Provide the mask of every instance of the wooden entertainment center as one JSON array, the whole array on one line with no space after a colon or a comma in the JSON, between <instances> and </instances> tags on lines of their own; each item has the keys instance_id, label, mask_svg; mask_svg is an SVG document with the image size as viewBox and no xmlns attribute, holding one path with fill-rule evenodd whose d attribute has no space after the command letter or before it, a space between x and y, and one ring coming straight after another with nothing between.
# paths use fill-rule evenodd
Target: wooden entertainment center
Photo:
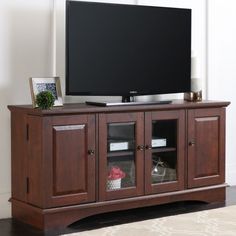
<instances>
[{"instance_id":1,"label":"wooden entertainment center","mask_svg":"<svg viewBox=\"0 0 236 236\"><path fill-rule=\"evenodd\" d=\"M11 114L12 194L12 217L41 229L61 228L69 225L82 218L101 213L155 205L179 201L196 200L206 202L223 202L225 198L225 127L225 109L229 102L204 101L195 103L188 102L181 100L175 100L171 104L105 107L99 107L82 104L66 104L62 107L56 107L50 110L33 109L32 106L9 106Z\"/></svg>"}]
</instances>

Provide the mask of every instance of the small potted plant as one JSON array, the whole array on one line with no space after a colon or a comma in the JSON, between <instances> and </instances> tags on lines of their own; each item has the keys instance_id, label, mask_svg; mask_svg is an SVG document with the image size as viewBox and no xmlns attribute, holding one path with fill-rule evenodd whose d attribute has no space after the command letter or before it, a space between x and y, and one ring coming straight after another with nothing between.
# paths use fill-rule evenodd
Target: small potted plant
<instances>
[{"instance_id":1,"label":"small potted plant","mask_svg":"<svg viewBox=\"0 0 236 236\"><path fill-rule=\"evenodd\" d=\"M36 95L36 104L37 104L39 108L44 109L49 109L53 107L55 100L55 98L51 91L46 90L41 92Z\"/></svg>"},{"instance_id":2,"label":"small potted plant","mask_svg":"<svg viewBox=\"0 0 236 236\"><path fill-rule=\"evenodd\" d=\"M121 187L121 180L125 177L125 173L120 169L121 168L117 166L113 166L108 173L107 185L107 189L110 190L120 189Z\"/></svg>"}]
</instances>

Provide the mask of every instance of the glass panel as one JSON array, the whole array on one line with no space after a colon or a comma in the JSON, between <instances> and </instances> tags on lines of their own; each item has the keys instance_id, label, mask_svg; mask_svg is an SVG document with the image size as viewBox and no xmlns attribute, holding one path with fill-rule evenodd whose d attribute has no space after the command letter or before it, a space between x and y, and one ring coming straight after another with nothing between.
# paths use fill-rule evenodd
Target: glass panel
<instances>
[{"instance_id":1,"label":"glass panel","mask_svg":"<svg viewBox=\"0 0 236 236\"><path fill-rule=\"evenodd\" d=\"M108 124L108 152L120 151L129 150L134 150L135 134L135 123L131 122L133 123L116 123Z\"/></svg>"},{"instance_id":2,"label":"glass panel","mask_svg":"<svg viewBox=\"0 0 236 236\"><path fill-rule=\"evenodd\" d=\"M174 181L178 180L177 179L177 174L176 167L177 165L176 152L162 152L164 153L153 154L152 157L152 172L151 170L152 182L153 184L158 183Z\"/></svg>"},{"instance_id":3,"label":"glass panel","mask_svg":"<svg viewBox=\"0 0 236 236\"><path fill-rule=\"evenodd\" d=\"M177 131L177 120L162 120L158 121L153 121L152 124L152 148L160 148L169 147L176 148L176 143L177 135L176 137Z\"/></svg>"},{"instance_id":4,"label":"glass panel","mask_svg":"<svg viewBox=\"0 0 236 236\"><path fill-rule=\"evenodd\" d=\"M122 188L125 188L135 186L135 163L134 156L125 156L123 157L113 157L109 158L108 163L108 171L107 186L107 190L118 190Z\"/></svg>"},{"instance_id":5,"label":"glass panel","mask_svg":"<svg viewBox=\"0 0 236 236\"><path fill-rule=\"evenodd\" d=\"M173 181L177 181L177 145L176 147L177 141L177 120L162 120L158 121L153 121L152 126L152 162L151 175L153 184Z\"/></svg>"},{"instance_id":6,"label":"glass panel","mask_svg":"<svg viewBox=\"0 0 236 236\"><path fill-rule=\"evenodd\" d=\"M107 153L108 151L107 158L107 190L118 190L124 188L135 186L136 173L135 168L135 122L130 122L128 123L116 123L108 124Z\"/></svg>"}]
</instances>

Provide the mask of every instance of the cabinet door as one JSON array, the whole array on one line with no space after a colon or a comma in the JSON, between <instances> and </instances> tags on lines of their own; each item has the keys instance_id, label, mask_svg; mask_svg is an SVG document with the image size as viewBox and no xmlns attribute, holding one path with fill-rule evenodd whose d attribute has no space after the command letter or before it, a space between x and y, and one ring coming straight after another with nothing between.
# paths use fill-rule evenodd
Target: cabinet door
<instances>
[{"instance_id":1,"label":"cabinet door","mask_svg":"<svg viewBox=\"0 0 236 236\"><path fill-rule=\"evenodd\" d=\"M100 201L112 199L126 198L127 197L142 195L143 193L143 168L144 164L143 160L144 156L144 139L143 135L144 129L143 125L144 125L143 113L121 113L117 114L100 114L99 117L99 199Z\"/></svg>"},{"instance_id":2,"label":"cabinet door","mask_svg":"<svg viewBox=\"0 0 236 236\"><path fill-rule=\"evenodd\" d=\"M224 141L225 131L225 108L212 108L210 109L194 109L188 111L188 188L224 183L224 163L225 155L224 151L225 147Z\"/></svg>"},{"instance_id":3,"label":"cabinet door","mask_svg":"<svg viewBox=\"0 0 236 236\"><path fill-rule=\"evenodd\" d=\"M95 115L75 115L73 116L67 116L47 118L44 119L44 142L43 144L45 152L43 156L45 173L44 179L45 187L45 199L47 207L61 206L74 204L91 202L95 201L95 158L96 154L95 149Z\"/></svg>"},{"instance_id":4,"label":"cabinet door","mask_svg":"<svg viewBox=\"0 0 236 236\"><path fill-rule=\"evenodd\" d=\"M171 191L180 190L184 188L184 180L185 170L184 166L185 148L185 112L182 110L178 111L167 111L149 112L145 113L145 141L146 145L145 156L145 193L148 194L159 193Z\"/></svg>"}]
</instances>

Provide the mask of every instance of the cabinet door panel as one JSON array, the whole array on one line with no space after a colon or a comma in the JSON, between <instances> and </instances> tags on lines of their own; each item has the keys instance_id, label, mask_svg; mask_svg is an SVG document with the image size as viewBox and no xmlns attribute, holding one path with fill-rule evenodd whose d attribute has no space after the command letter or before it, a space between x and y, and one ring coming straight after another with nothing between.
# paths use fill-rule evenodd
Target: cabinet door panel
<instances>
[{"instance_id":1,"label":"cabinet door panel","mask_svg":"<svg viewBox=\"0 0 236 236\"><path fill-rule=\"evenodd\" d=\"M80 116L73 115L75 116L49 118L44 120L45 130L44 136L45 138L45 153L44 157L46 170L44 178L44 182L47 182L45 194L45 198L46 206L50 207L83 203L95 201L95 153L91 156L87 150L95 150L95 116L91 115L78 115Z\"/></svg>"},{"instance_id":2,"label":"cabinet door panel","mask_svg":"<svg viewBox=\"0 0 236 236\"><path fill-rule=\"evenodd\" d=\"M178 111L166 111L150 112L146 112L145 117L145 141L146 145L145 158L145 193L148 194L159 193L184 189L184 164L185 154L184 150L185 138L185 113L182 109Z\"/></svg>"},{"instance_id":3,"label":"cabinet door panel","mask_svg":"<svg viewBox=\"0 0 236 236\"><path fill-rule=\"evenodd\" d=\"M144 191L143 192L144 156L144 139L143 134L144 126L143 113L120 113L118 114L100 114L99 117L99 180L99 200L101 201L136 196L142 195Z\"/></svg>"},{"instance_id":4,"label":"cabinet door panel","mask_svg":"<svg viewBox=\"0 0 236 236\"><path fill-rule=\"evenodd\" d=\"M54 191L54 195L58 195L75 193L86 192L86 163L85 158L77 158L86 156L85 152L87 148L86 137L86 125L68 125L66 126L53 126L53 141L54 139L53 148L53 166L54 172L53 181Z\"/></svg>"},{"instance_id":5,"label":"cabinet door panel","mask_svg":"<svg viewBox=\"0 0 236 236\"><path fill-rule=\"evenodd\" d=\"M225 114L224 113L224 108L214 109L200 109L192 110L188 111L188 187L197 187L209 185L214 184L219 184L224 182L224 139L225 134L224 125Z\"/></svg>"},{"instance_id":6,"label":"cabinet door panel","mask_svg":"<svg viewBox=\"0 0 236 236\"><path fill-rule=\"evenodd\" d=\"M197 145L195 148L195 155L197 156L195 170L195 176L196 178L200 178L205 176L209 176L218 175L219 171L219 158L218 160L219 152L219 139L218 141L219 133L219 117L209 117L205 118L196 118L195 121L195 127L196 131L195 138L197 141ZM210 165L206 164L210 162Z\"/></svg>"}]
</instances>

